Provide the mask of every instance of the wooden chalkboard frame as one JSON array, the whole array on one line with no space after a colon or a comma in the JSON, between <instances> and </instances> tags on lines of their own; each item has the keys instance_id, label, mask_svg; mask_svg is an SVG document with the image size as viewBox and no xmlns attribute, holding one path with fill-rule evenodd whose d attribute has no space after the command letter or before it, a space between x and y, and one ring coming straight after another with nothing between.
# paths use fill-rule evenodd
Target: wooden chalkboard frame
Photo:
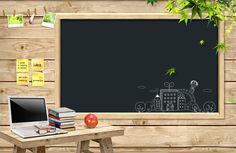
<instances>
[{"instance_id":1,"label":"wooden chalkboard frame","mask_svg":"<svg viewBox=\"0 0 236 153\"><path fill-rule=\"evenodd\" d=\"M218 112L214 113L179 113L181 112L173 113L169 113L165 112L161 113L160 112L156 113L108 113L96 113L100 119L224 119L224 54L220 52L218 55L218 108ZM55 62L56 60L55 81L56 86L55 101L56 107L60 107L60 63L60 21L63 19L178 19L181 17L177 15L168 14L164 13L58 13L56 16L56 57ZM224 42L224 23L223 21L219 23L218 30L218 42ZM82 119L86 113L77 113L77 118Z\"/></svg>"}]
</instances>

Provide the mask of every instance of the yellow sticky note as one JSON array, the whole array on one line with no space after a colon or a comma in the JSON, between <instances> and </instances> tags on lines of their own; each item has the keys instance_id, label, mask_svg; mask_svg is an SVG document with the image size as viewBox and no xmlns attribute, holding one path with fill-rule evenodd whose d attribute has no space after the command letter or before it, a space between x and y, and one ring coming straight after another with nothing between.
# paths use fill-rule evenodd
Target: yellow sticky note
<instances>
[{"instance_id":1,"label":"yellow sticky note","mask_svg":"<svg viewBox=\"0 0 236 153\"><path fill-rule=\"evenodd\" d=\"M27 73L17 73L16 78L17 76L16 81L17 79L17 85L28 85L29 83L29 74Z\"/></svg>"},{"instance_id":2,"label":"yellow sticky note","mask_svg":"<svg viewBox=\"0 0 236 153\"><path fill-rule=\"evenodd\" d=\"M44 69L44 60L42 59L32 59L31 62L31 67L32 71L43 71Z\"/></svg>"},{"instance_id":3,"label":"yellow sticky note","mask_svg":"<svg viewBox=\"0 0 236 153\"><path fill-rule=\"evenodd\" d=\"M44 86L44 73L33 73L32 76L32 86Z\"/></svg>"},{"instance_id":4,"label":"yellow sticky note","mask_svg":"<svg viewBox=\"0 0 236 153\"><path fill-rule=\"evenodd\" d=\"M28 64L29 60L27 59L17 59L16 62L16 72L28 72L29 71Z\"/></svg>"}]
</instances>

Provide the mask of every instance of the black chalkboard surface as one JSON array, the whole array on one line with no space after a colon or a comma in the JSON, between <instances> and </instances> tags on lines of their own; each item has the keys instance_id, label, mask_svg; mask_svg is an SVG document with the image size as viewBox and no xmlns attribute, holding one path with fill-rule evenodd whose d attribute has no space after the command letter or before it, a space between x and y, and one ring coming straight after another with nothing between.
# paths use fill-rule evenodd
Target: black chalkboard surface
<instances>
[{"instance_id":1,"label":"black chalkboard surface","mask_svg":"<svg viewBox=\"0 0 236 153\"><path fill-rule=\"evenodd\" d=\"M184 112L218 112L218 57L214 48L218 41L218 27L208 24L208 20L194 20L186 26L184 23L178 23L178 19L105 19L62 19L60 23L61 65L60 77L61 85L61 106L72 108L79 112ZM165 73L170 68L176 68L176 73L170 76Z\"/></svg>"}]
</instances>

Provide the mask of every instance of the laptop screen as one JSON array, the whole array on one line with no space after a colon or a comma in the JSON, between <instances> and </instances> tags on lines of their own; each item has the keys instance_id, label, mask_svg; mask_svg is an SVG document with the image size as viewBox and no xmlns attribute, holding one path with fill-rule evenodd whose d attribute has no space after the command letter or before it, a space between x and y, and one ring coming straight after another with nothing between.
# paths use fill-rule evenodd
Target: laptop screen
<instances>
[{"instance_id":1,"label":"laptop screen","mask_svg":"<svg viewBox=\"0 0 236 153\"><path fill-rule=\"evenodd\" d=\"M10 98L10 103L11 115L12 123L28 122L43 121L47 121L47 112L46 108L45 99L43 98Z\"/></svg>"}]
</instances>

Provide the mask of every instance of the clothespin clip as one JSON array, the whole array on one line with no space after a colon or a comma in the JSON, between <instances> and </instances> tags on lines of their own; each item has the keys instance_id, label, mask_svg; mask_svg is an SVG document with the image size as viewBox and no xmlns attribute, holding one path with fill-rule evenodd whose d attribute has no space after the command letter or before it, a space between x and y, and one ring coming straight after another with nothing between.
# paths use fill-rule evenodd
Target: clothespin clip
<instances>
[{"instance_id":1,"label":"clothespin clip","mask_svg":"<svg viewBox=\"0 0 236 153\"><path fill-rule=\"evenodd\" d=\"M30 9L27 9L27 16L30 16Z\"/></svg>"},{"instance_id":2,"label":"clothespin clip","mask_svg":"<svg viewBox=\"0 0 236 153\"><path fill-rule=\"evenodd\" d=\"M30 13L28 8L28 13L30 17L29 21L29 24L32 24L35 16L35 13L34 13L30 16ZM35 7L35 9L36 9L36 8ZM36 12L36 11L35 10L35 12Z\"/></svg>"},{"instance_id":3,"label":"clothespin clip","mask_svg":"<svg viewBox=\"0 0 236 153\"><path fill-rule=\"evenodd\" d=\"M6 16L5 11L4 9L3 11L3 16L5 17Z\"/></svg>"},{"instance_id":4,"label":"clothespin clip","mask_svg":"<svg viewBox=\"0 0 236 153\"><path fill-rule=\"evenodd\" d=\"M37 12L36 8L34 8L34 9L34 13L36 16Z\"/></svg>"},{"instance_id":5,"label":"clothespin clip","mask_svg":"<svg viewBox=\"0 0 236 153\"><path fill-rule=\"evenodd\" d=\"M13 11L13 16L17 15L16 14L16 10Z\"/></svg>"},{"instance_id":6,"label":"clothespin clip","mask_svg":"<svg viewBox=\"0 0 236 153\"><path fill-rule=\"evenodd\" d=\"M67 1L69 7L72 7L72 3L71 5L70 1Z\"/></svg>"},{"instance_id":7,"label":"clothespin clip","mask_svg":"<svg viewBox=\"0 0 236 153\"><path fill-rule=\"evenodd\" d=\"M45 12L46 14L48 12L46 6L43 7Z\"/></svg>"}]
</instances>

